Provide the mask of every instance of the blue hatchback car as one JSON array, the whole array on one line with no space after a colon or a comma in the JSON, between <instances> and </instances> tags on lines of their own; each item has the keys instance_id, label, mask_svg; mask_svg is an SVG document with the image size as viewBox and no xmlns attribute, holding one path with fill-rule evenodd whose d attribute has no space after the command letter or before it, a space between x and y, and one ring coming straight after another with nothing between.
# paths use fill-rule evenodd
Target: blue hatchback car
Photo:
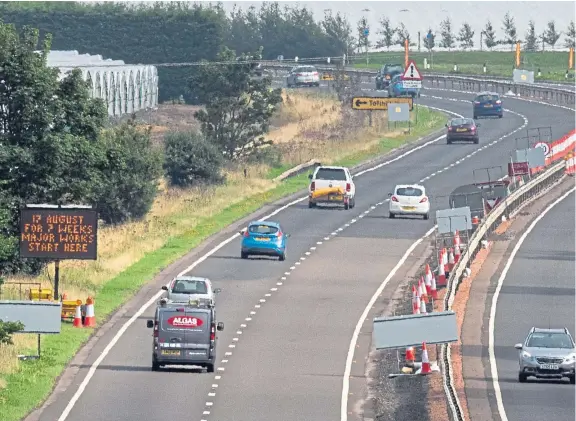
<instances>
[{"instance_id":1,"label":"blue hatchback car","mask_svg":"<svg viewBox=\"0 0 576 421\"><path fill-rule=\"evenodd\" d=\"M402 74L397 74L392 78L388 87L388 97L406 97L410 96L413 98L420 97L420 88L405 88L403 85Z\"/></svg>"},{"instance_id":2,"label":"blue hatchback car","mask_svg":"<svg viewBox=\"0 0 576 421\"><path fill-rule=\"evenodd\" d=\"M241 258L246 259L251 255L277 256L281 262L286 259L286 240L290 235L284 233L279 223L267 221L252 221L245 230L239 232L242 236L241 249Z\"/></svg>"},{"instance_id":3,"label":"blue hatchback car","mask_svg":"<svg viewBox=\"0 0 576 421\"><path fill-rule=\"evenodd\" d=\"M502 101L499 94L491 92L480 92L473 101L473 118L476 119L479 117L498 116L496 117L503 118L503 108Z\"/></svg>"}]
</instances>

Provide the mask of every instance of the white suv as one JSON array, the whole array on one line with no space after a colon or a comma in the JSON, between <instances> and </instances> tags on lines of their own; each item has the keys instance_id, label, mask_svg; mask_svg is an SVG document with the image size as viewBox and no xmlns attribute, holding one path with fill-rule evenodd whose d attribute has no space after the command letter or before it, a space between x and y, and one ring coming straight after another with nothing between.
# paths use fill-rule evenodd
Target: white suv
<instances>
[{"instance_id":1,"label":"white suv","mask_svg":"<svg viewBox=\"0 0 576 421\"><path fill-rule=\"evenodd\" d=\"M430 203L426 193L425 186L415 184L413 185L397 185L394 190L394 193L389 193L388 196L390 197L389 206L389 217L393 218L397 215L415 215L422 216L425 220L429 219Z\"/></svg>"},{"instance_id":2,"label":"white suv","mask_svg":"<svg viewBox=\"0 0 576 421\"><path fill-rule=\"evenodd\" d=\"M308 175L310 179L309 192L309 208L313 208L318 204L336 204L343 205L346 210L350 209L355 207L355 185L352 179L349 169L345 167L329 166L318 166L313 174Z\"/></svg>"}]
</instances>

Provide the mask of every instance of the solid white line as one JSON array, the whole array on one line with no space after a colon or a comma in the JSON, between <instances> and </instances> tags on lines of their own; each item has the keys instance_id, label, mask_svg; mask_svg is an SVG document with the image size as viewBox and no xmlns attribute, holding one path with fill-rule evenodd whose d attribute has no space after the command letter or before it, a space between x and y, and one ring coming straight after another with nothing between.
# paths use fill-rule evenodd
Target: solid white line
<instances>
[{"instance_id":1,"label":"solid white line","mask_svg":"<svg viewBox=\"0 0 576 421\"><path fill-rule=\"evenodd\" d=\"M501 421L508 421L507 416L503 402L502 395L499 383L497 366L496 362L494 344L494 337L496 309L501 288L509 270L518 251L527 237L535 227L540 220L552 209L576 190L576 187L572 189L559 198L547 207L529 226L520 238L514 248L498 280L496 288L492 298L489 323L489 358L491 369L491 373L497 406Z\"/></svg>"},{"instance_id":2,"label":"solid white line","mask_svg":"<svg viewBox=\"0 0 576 421\"><path fill-rule=\"evenodd\" d=\"M141 307L137 310L135 314L120 327L117 332L98 357L91 365L85 377L63 411L57 421L65 421L81 396L100 365L130 326L151 306L160 299L163 294L162 290L157 293ZM235 234L223 241L199 258L177 275L180 276L185 274L193 269L228 244L240 237L240 233ZM367 172L373 171L398 160L438 141L446 137L443 135L435 139L408 151L391 160L387 161L376 166L355 174L354 177L358 177ZM284 205L262 218L260 220L266 220L295 205L307 199L307 195L294 200ZM440 110L447 113L456 114L447 110ZM329 240L329 237L325 237L324 240Z\"/></svg>"},{"instance_id":3,"label":"solid white line","mask_svg":"<svg viewBox=\"0 0 576 421\"><path fill-rule=\"evenodd\" d=\"M408 258L418 245L434 232L436 225L426 232L426 234L411 245L378 288L372 297L361 315L353 333L348 351L343 378L341 402L341 421L348 421L348 404L349 382L356 345L362 326L370 310L388 283Z\"/></svg>"}]
</instances>

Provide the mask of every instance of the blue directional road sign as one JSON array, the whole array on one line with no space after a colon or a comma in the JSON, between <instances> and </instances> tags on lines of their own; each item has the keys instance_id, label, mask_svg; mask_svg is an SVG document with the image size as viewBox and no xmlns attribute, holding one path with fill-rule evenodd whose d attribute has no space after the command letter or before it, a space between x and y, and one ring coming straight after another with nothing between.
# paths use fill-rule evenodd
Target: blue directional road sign
<instances>
[{"instance_id":1,"label":"blue directional road sign","mask_svg":"<svg viewBox=\"0 0 576 421\"><path fill-rule=\"evenodd\" d=\"M368 36L369 34L369 29L367 28L365 28L363 32L364 37L365 36Z\"/></svg>"}]
</instances>

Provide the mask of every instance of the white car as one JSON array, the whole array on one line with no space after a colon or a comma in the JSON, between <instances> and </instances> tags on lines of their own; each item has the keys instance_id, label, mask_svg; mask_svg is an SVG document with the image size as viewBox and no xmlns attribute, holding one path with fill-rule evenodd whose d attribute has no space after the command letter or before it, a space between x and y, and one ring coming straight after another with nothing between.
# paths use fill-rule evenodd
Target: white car
<instances>
[{"instance_id":1,"label":"white car","mask_svg":"<svg viewBox=\"0 0 576 421\"><path fill-rule=\"evenodd\" d=\"M306 65L294 67L287 76L286 83L288 88L302 86L320 86L320 78L318 70L314 66Z\"/></svg>"},{"instance_id":2,"label":"white car","mask_svg":"<svg viewBox=\"0 0 576 421\"><path fill-rule=\"evenodd\" d=\"M310 180L309 189L309 208L313 208L318 204L334 204L343 205L346 210L350 209L355 207L355 185L350 172L348 168L335 166L320 166L315 169L314 173L309 175Z\"/></svg>"},{"instance_id":3,"label":"white car","mask_svg":"<svg viewBox=\"0 0 576 421\"><path fill-rule=\"evenodd\" d=\"M172 302L188 302L195 299L208 299L215 305L215 295L221 292L221 288L213 288L210 280L206 278L183 275L172 280L169 286L164 286L160 289L167 291L166 298Z\"/></svg>"},{"instance_id":4,"label":"white car","mask_svg":"<svg viewBox=\"0 0 576 421\"><path fill-rule=\"evenodd\" d=\"M430 203L426 193L425 186L415 184L413 185L397 185L394 190L394 193L389 193L390 200L389 203L389 217L393 218L397 215L413 215L422 216L425 220L429 219Z\"/></svg>"}]
</instances>

